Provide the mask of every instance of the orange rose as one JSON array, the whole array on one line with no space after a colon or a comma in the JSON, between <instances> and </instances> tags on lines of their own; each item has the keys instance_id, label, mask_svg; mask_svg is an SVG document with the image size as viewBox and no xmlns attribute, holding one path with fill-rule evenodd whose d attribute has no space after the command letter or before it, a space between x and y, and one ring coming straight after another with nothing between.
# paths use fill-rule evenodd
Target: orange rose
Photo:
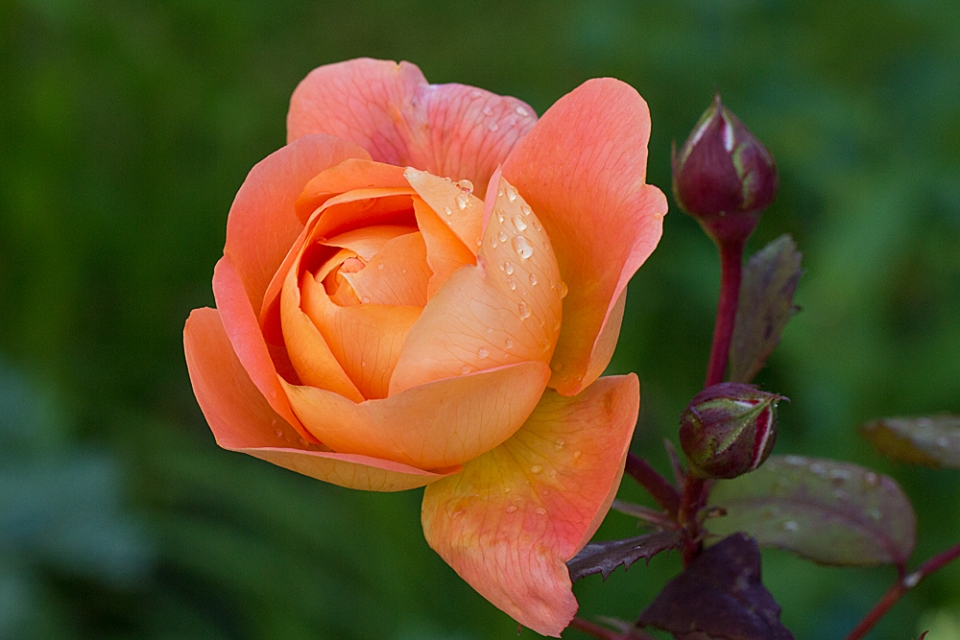
<instances>
[{"instance_id":1,"label":"orange rose","mask_svg":"<svg viewBox=\"0 0 960 640\"><path fill-rule=\"evenodd\" d=\"M289 143L253 168L230 209L224 253L213 274L216 309L195 309L184 328L186 360L197 399L220 445L340 486L392 492L426 485L421 517L428 543L475 589L522 624L543 634L559 635L577 609L565 563L586 544L607 511L620 481L640 402L636 375L598 378L612 356L622 320L627 281L658 243L667 201L657 188L644 184L649 118L645 102L631 87L612 79L591 80L557 102L538 122L529 105L463 85L429 85L416 66L364 59L317 68L293 94L288 120Z\"/></svg>"}]
</instances>

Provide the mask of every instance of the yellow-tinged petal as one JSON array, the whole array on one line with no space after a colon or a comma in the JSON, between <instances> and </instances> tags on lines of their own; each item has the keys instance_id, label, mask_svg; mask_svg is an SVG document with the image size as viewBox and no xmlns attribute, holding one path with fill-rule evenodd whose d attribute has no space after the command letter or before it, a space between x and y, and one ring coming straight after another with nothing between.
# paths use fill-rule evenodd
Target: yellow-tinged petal
<instances>
[{"instance_id":1,"label":"yellow-tinged petal","mask_svg":"<svg viewBox=\"0 0 960 640\"><path fill-rule=\"evenodd\" d=\"M287 422L273 410L250 379L235 354L216 309L203 308L192 311L184 330L184 346L190 378L199 404L220 446L227 449L246 453L311 477L345 487L375 491L398 491L422 486L459 471L458 467L435 473L384 460L379 460L358 455L347 455L330 452L319 446L307 444Z\"/></svg>"},{"instance_id":2,"label":"yellow-tinged petal","mask_svg":"<svg viewBox=\"0 0 960 640\"><path fill-rule=\"evenodd\" d=\"M650 123L647 105L632 87L612 79L599 79L586 82L552 106L527 136L520 140L503 166L503 175L512 182L540 216L554 246L563 279L569 287L569 294L564 301L563 326L552 364L554 371L550 386L569 396L590 384L609 362L610 347L596 344L604 326L617 324L612 315L629 279L658 243L667 206L665 196L655 187L644 184Z\"/></svg>"},{"instance_id":3,"label":"yellow-tinged petal","mask_svg":"<svg viewBox=\"0 0 960 640\"><path fill-rule=\"evenodd\" d=\"M408 335L391 381L390 395L421 384L455 376L463 372L478 371L516 362L549 362L560 330L563 291L556 260L548 237L536 214L511 185L494 174L486 203L490 211L476 265L464 266L452 274L424 309L423 315Z\"/></svg>"},{"instance_id":4,"label":"yellow-tinged petal","mask_svg":"<svg viewBox=\"0 0 960 640\"><path fill-rule=\"evenodd\" d=\"M489 371L445 380L417 387L384 399L370 400L357 404L333 393L310 387L284 384L294 410L307 429L334 451L364 455L398 462L423 469L441 469L464 463L492 449L514 434L536 405L549 374L549 368L543 363L523 363Z\"/></svg>"},{"instance_id":5,"label":"yellow-tinged petal","mask_svg":"<svg viewBox=\"0 0 960 640\"><path fill-rule=\"evenodd\" d=\"M353 288L361 302L388 305L406 305L421 308L427 303L428 284L433 274L427 262L426 248L423 235L419 232L415 231L391 238L367 263L365 267L355 272L343 273L343 277Z\"/></svg>"},{"instance_id":6,"label":"yellow-tinged petal","mask_svg":"<svg viewBox=\"0 0 960 640\"><path fill-rule=\"evenodd\" d=\"M576 396L568 397L548 390L524 426L509 440L487 454L465 464L463 472L427 487L422 508L422 521L427 542L480 594L525 626L545 635L558 636L574 616L577 608L566 563L589 541L608 509L618 488L639 408L639 386L635 374L601 378Z\"/></svg>"}]
</instances>

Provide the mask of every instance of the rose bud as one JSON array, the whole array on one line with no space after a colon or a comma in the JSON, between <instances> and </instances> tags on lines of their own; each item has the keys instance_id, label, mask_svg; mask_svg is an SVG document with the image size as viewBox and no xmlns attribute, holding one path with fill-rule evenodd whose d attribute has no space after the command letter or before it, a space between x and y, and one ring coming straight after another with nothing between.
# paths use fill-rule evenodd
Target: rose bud
<instances>
[{"instance_id":1,"label":"rose bud","mask_svg":"<svg viewBox=\"0 0 960 640\"><path fill-rule=\"evenodd\" d=\"M695 396L681 415L680 438L681 445L695 472L704 477L732 479L755 469L770 455L776 438L776 405L782 396L761 391L752 385L737 383L721 383L707 388Z\"/></svg>"},{"instance_id":2,"label":"rose bud","mask_svg":"<svg viewBox=\"0 0 960 640\"><path fill-rule=\"evenodd\" d=\"M698 220L705 231L719 243L746 240L757 225L761 212L774 200L778 187L778 174L773 157L733 113L722 104L718 93L713 104L704 112L693 131L678 153L674 151L672 160L674 194L680 208Z\"/></svg>"}]
</instances>

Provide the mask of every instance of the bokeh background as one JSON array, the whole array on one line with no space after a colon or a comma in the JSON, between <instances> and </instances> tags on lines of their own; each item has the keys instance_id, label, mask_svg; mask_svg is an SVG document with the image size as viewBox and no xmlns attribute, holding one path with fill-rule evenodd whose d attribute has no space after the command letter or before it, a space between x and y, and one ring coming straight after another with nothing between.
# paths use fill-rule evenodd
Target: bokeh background
<instances>
[{"instance_id":1,"label":"bokeh background","mask_svg":"<svg viewBox=\"0 0 960 640\"><path fill-rule=\"evenodd\" d=\"M753 239L752 250L784 232L793 234L805 256L797 302L802 306L759 382L793 400L782 408L778 452L845 458L891 473L915 500L921 526L917 562L960 540L960 473L887 464L857 436L855 426L873 417L960 410L960 5L953 0L715 0L535 0L531 2L223 0L1 0L0 5L0 639L471 639L516 637L516 625L473 592L424 544L419 524L419 491L382 495L340 490L217 448L193 399L182 355L182 325L191 308L213 304L209 278L222 249L227 208L251 165L284 143L286 102L297 83L314 66L361 55L415 61L432 82L462 82L521 97L540 111L590 76L616 76L636 86L649 102L653 120L648 181L668 191L671 141L682 141L718 88L725 101L772 150L780 166L782 190ZM676 439L676 416L702 383L719 275L713 247L691 219L673 208L659 249L635 277L613 372L638 371L644 400L634 448L666 472L662 438ZM891 568L846 570L809 565L780 551L764 553L764 580L783 606L783 621L800 638L841 638L895 578ZM960 639L960 567L955 564L924 583L896 607L871 637L904 639L932 626L931 640ZM576 586L583 615L633 619L680 565L676 552L617 573L604 584L594 575ZM635 534L630 518L613 513L598 535L606 538ZM620 497L644 500L628 479Z\"/></svg>"}]
</instances>

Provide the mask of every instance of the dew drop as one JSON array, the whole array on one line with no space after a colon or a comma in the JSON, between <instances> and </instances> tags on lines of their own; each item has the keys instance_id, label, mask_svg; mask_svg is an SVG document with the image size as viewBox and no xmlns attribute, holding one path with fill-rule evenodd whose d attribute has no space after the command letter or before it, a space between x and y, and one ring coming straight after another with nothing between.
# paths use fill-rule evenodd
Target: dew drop
<instances>
[{"instance_id":1,"label":"dew drop","mask_svg":"<svg viewBox=\"0 0 960 640\"><path fill-rule=\"evenodd\" d=\"M582 453L580 450L576 450L572 454L574 458L580 458L582 454Z\"/></svg>"},{"instance_id":2,"label":"dew drop","mask_svg":"<svg viewBox=\"0 0 960 640\"><path fill-rule=\"evenodd\" d=\"M497 131L499 127L497 123L493 121L491 121L488 125L488 129L491 131Z\"/></svg>"},{"instance_id":3,"label":"dew drop","mask_svg":"<svg viewBox=\"0 0 960 640\"><path fill-rule=\"evenodd\" d=\"M510 514L514 513L519 509L514 505L510 505L505 508L506 513Z\"/></svg>"},{"instance_id":4,"label":"dew drop","mask_svg":"<svg viewBox=\"0 0 960 640\"><path fill-rule=\"evenodd\" d=\"M500 186L497 193L498 197L502 197L504 194L504 189L501 187Z\"/></svg>"},{"instance_id":5,"label":"dew drop","mask_svg":"<svg viewBox=\"0 0 960 640\"><path fill-rule=\"evenodd\" d=\"M513 246L518 255L525 260L531 257L533 253L533 248L525 236L516 236L512 241Z\"/></svg>"},{"instance_id":6,"label":"dew drop","mask_svg":"<svg viewBox=\"0 0 960 640\"><path fill-rule=\"evenodd\" d=\"M519 195L517 189L512 185L508 184L505 191L508 199L511 202L515 201Z\"/></svg>"},{"instance_id":7,"label":"dew drop","mask_svg":"<svg viewBox=\"0 0 960 640\"><path fill-rule=\"evenodd\" d=\"M516 215L513 220L515 226L517 230L521 232L527 229L527 224L523 216Z\"/></svg>"},{"instance_id":8,"label":"dew drop","mask_svg":"<svg viewBox=\"0 0 960 640\"><path fill-rule=\"evenodd\" d=\"M879 485L880 479L878 475L871 471L866 472L863 478L865 483L870 487L875 487Z\"/></svg>"},{"instance_id":9,"label":"dew drop","mask_svg":"<svg viewBox=\"0 0 960 640\"><path fill-rule=\"evenodd\" d=\"M361 299L361 303L368 303L370 302L370 298L367 296L363 296Z\"/></svg>"},{"instance_id":10,"label":"dew drop","mask_svg":"<svg viewBox=\"0 0 960 640\"><path fill-rule=\"evenodd\" d=\"M482 109L482 113L487 116L489 116L493 115L493 110L490 106L486 106Z\"/></svg>"},{"instance_id":11,"label":"dew drop","mask_svg":"<svg viewBox=\"0 0 960 640\"><path fill-rule=\"evenodd\" d=\"M466 209L469 204L469 198L467 194L462 192L456 196L456 202L458 207L462 210Z\"/></svg>"},{"instance_id":12,"label":"dew drop","mask_svg":"<svg viewBox=\"0 0 960 640\"><path fill-rule=\"evenodd\" d=\"M481 91L477 89L470 90L469 97L473 99L479 98L482 94Z\"/></svg>"},{"instance_id":13,"label":"dew drop","mask_svg":"<svg viewBox=\"0 0 960 640\"><path fill-rule=\"evenodd\" d=\"M558 474L557 470L556 469L552 469L549 473L550 477L552 478L556 478Z\"/></svg>"},{"instance_id":14,"label":"dew drop","mask_svg":"<svg viewBox=\"0 0 960 640\"><path fill-rule=\"evenodd\" d=\"M535 274L534 273L530 273L529 275L529 279L531 286L536 286L538 283L538 281Z\"/></svg>"},{"instance_id":15,"label":"dew drop","mask_svg":"<svg viewBox=\"0 0 960 640\"><path fill-rule=\"evenodd\" d=\"M509 278L506 281L508 286L510 290L515 291L517 287L516 282Z\"/></svg>"},{"instance_id":16,"label":"dew drop","mask_svg":"<svg viewBox=\"0 0 960 640\"><path fill-rule=\"evenodd\" d=\"M462 509L458 509L450 513L450 518L452 519L456 519L460 517L464 514L464 510Z\"/></svg>"},{"instance_id":17,"label":"dew drop","mask_svg":"<svg viewBox=\"0 0 960 640\"><path fill-rule=\"evenodd\" d=\"M511 275L514 273L514 269L513 265L509 262L505 262L504 265L504 270L507 275Z\"/></svg>"},{"instance_id":18,"label":"dew drop","mask_svg":"<svg viewBox=\"0 0 960 640\"><path fill-rule=\"evenodd\" d=\"M503 271L505 270L505 266L504 263L500 262L498 262L498 266L499 270Z\"/></svg>"},{"instance_id":19,"label":"dew drop","mask_svg":"<svg viewBox=\"0 0 960 640\"><path fill-rule=\"evenodd\" d=\"M566 284L562 281L558 281L555 285L561 299L567 296L569 290Z\"/></svg>"},{"instance_id":20,"label":"dew drop","mask_svg":"<svg viewBox=\"0 0 960 640\"><path fill-rule=\"evenodd\" d=\"M513 348L514 344L512 340L513 339L507 338L505 344L505 348L508 350Z\"/></svg>"},{"instance_id":21,"label":"dew drop","mask_svg":"<svg viewBox=\"0 0 960 640\"><path fill-rule=\"evenodd\" d=\"M404 269L401 269L401 273L404 274L408 273L406 268L402 268Z\"/></svg>"},{"instance_id":22,"label":"dew drop","mask_svg":"<svg viewBox=\"0 0 960 640\"><path fill-rule=\"evenodd\" d=\"M275 434L277 438L283 438L283 432L281 429L277 428L275 431Z\"/></svg>"},{"instance_id":23,"label":"dew drop","mask_svg":"<svg viewBox=\"0 0 960 640\"><path fill-rule=\"evenodd\" d=\"M531 473L535 474L539 474L543 472L543 467L540 465L533 465L530 469Z\"/></svg>"},{"instance_id":24,"label":"dew drop","mask_svg":"<svg viewBox=\"0 0 960 640\"><path fill-rule=\"evenodd\" d=\"M521 301L518 305L518 310L521 320L525 320L530 317L531 313L530 309L528 307L525 302Z\"/></svg>"},{"instance_id":25,"label":"dew drop","mask_svg":"<svg viewBox=\"0 0 960 640\"><path fill-rule=\"evenodd\" d=\"M536 514L541 516L545 516L547 513L546 509L542 507L538 507L535 511Z\"/></svg>"},{"instance_id":26,"label":"dew drop","mask_svg":"<svg viewBox=\"0 0 960 640\"><path fill-rule=\"evenodd\" d=\"M538 232L541 232L543 229L539 219L535 218L533 218L533 225L534 229Z\"/></svg>"},{"instance_id":27,"label":"dew drop","mask_svg":"<svg viewBox=\"0 0 960 640\"><path fill-rule=\"evenodd\" d=\"M562 440L557 440L554 445L554 447L557 451L561 451L564 447L565 445L565 441L561 439Z\"/></svg>"},{"instance_id":28,"label":"dew drop","mask_svg":"<svg viewBox=\"0 0 960 640\"><path fill-rule=\"evenodd\" d=\"M382 263L378 263L377 268L378 270L382 271L384 268L384 264Z\"/></svg>"},{"instance_id":29,"label":"dew drop","mask_svg":"<svg viewBox=\"0 0 960 640\"><path fill-rule=\"evenodd\" d=\"M452 211L450 207L446 206L444 208L444 213L448 216L452 215Z\"/></svg>"},{"instance_id":30,"label":"dew drop","mask_svg":"<svg viewBox=\"0 0 960 640\"><path fill-rule=\"evenodd\" d=\"M882 519L882 514L879 509L875 508L871 508L866 511L867 516L873 520L878 521Z\"/></svg>"},{"instance_id":31,"label":"dew drop","mask_svg":"<svg viewBox=\"0 0 960 640\"><path fill-rule=\"evenodd\" d=\"M515 109L516 113L522 117L526 117L529 116L529 111L525 108L521 106L517 106Z\"/></svg>"},{"instance_id":32,"label":"dew drop","mask_svg":"<svg viewBox=\"0 0 960 640\"><path fill-rule=\"evenodd\" d=\"M559 331L561 327L561 321L557 319L554 323L553 327L553 331Z\"/></svg>"},{"instance_id":33,"label":"dew drop","mask_svg":"<svg viewBox=\"0 0 960 640\"><path fill-rule=\"evenodd\" d=\"M363 368L365 367L367 363L366 362L362 360L360 364L361 364L361 368Z\"/></svg>"},{"instance_id":34,"label":"dew drop","mask_svg":"<svg viewBox=\"0 0 960 640\"><path fill-rule=\"evenodd\" d=\"M787 520L780 525L780 528L784 531L794 532L798 530L800 526L796 522L791 520Z\"/></svg>"},{"instance_id":35,"label":"dew drop","mask_svg":"<svg viewBox=\"0 0 960 640\"><path fill-rule=\"evenodd\" d=\"M462 179L457 182L457 186L461 189L461 191L467 194L471 194L473 192L474 186L470 180L466 179Z\"/></svg>"},{"instance_id":36,"label":"dew drop","mask_svg":"<svg viewBox=\"0 0 960 640\"><path fill-rule=\"evenodd\" d=\"M480 348L479 348L477 352L477 356L482 359L488 357L489 353L489 352L486 348L482 347Z\"/></svg>"},{"instance_id":37,"label":"dew drop","mask_svg":"<svg viewBox=\"0 0 960 640\"><path fill-rule=\"evenodd\" d=\"M524 202L525 203L521 203L520 209L524 216L530 216L532 212L530 207Z\"/></svg>"},{"instance_id":38,"label":"dew drop","mask_svg":"<svg viewBox=\"0 0 960 640\"><path fill-rule=\"evenodd\" d=\"M518 122L517 118L513 116L509 116L506 121L508 126L515 126Z\"/></svg>"},{"instance_id":39,"label":"dew drop","mask_svg":"<svg viewBox=\"0 0 960 640\"><path fill-rule=\"evenodd\" d=\"M460 371L462 375L466 375L470 373L472 368L468 365L463 365Z\"/></svg>"},{"instance_id":40,"label":"dew drop","mask_svg":"<svg viewBox=\"0 0 960 640\"><path fill-rule=\"evenodd\" d=\"M498 235L500 242L506 242L507 238L507 237L504 231L500 231Z\"/></svg>"},{"instance_id":41,"label":"dew drop","mask_svg":"<svg viewBox=\"0 0 960 640\"><path fill-rule=\"evenodd\" d=\"M497 209L496 213L497 213L498 222L502 223L505 221L505 217L502 210L501 209Z\"/></svg>"},{"instance_id":42,"label":"dew drop","mask_svg":"<svg viewBox=\"0 0 960 640\"><path fill-rule=\"evenodd\" d=\"M490 242L491 248L496 249L498 245L498 241L497 241L496 237L491 237Z\"/></svg>"}]
</instances>

